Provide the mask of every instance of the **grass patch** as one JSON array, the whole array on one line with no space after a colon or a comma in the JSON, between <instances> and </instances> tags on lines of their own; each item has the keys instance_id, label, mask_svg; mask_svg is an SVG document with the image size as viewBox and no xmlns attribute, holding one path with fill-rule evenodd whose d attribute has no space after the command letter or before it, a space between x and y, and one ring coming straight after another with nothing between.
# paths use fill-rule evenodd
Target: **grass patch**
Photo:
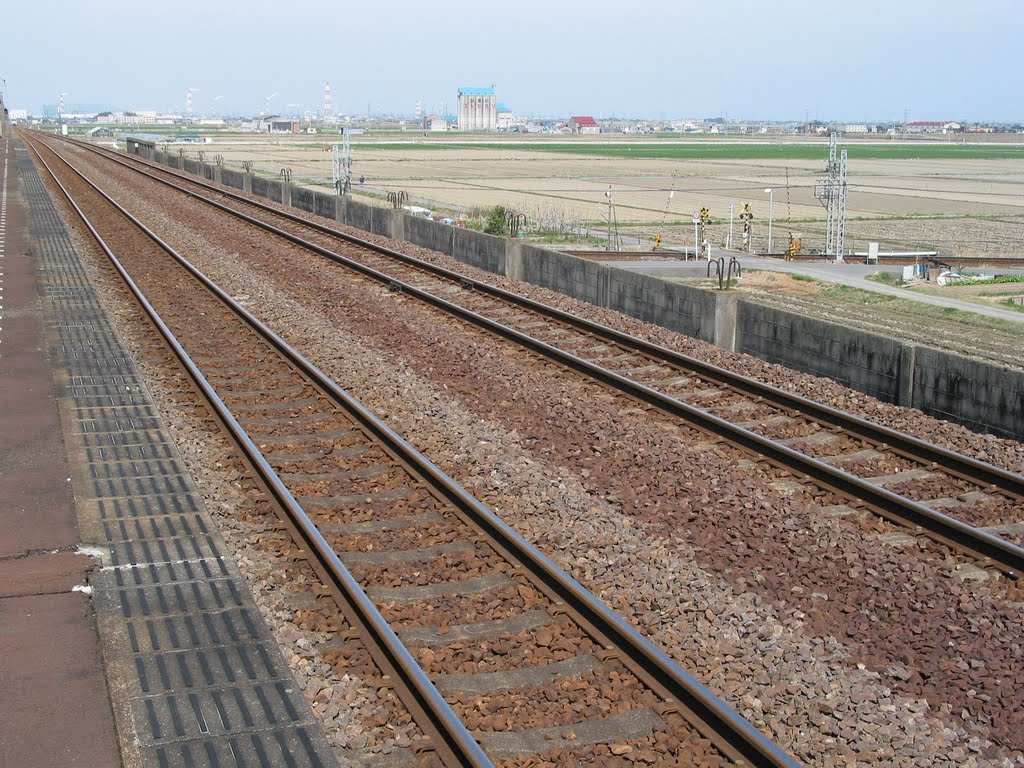
<instances>
[{"instance_id":1,"label":"grass patch","mask_svg":"<svg viewBox=\"0 0 1024 768\"><path fill-rule=\"evenodd\" d=\"M953 286L964 286L968 285L979 286L983 286L1001 284L1024 283L1024 275L1004 275L988 279L977 279L971 278L949 282L948 285Z\"/></svg>"},{"instance_id":2,"label":"grass patch","mask_svg":"<svg viewBox=\"0 0 1024 768\"><path fill-rule=\"evenodd\" d=\"M902 286L904 282L901 276L890 272L880 271L868 275L865 279L873 282L896 287Z\"/></svg>"},{"instance_id":3,"label":"grass patch","mask_svg":"<svg viewBox=\"0 0 1024 768\"><path fill-rule=\"evenodd\" d=\"M525 239L532 243L553 244L563 244L567 243L596 245L605 243L606 241L595 236L589 235L573 235L568 233L555 231L538 231L536 232L527 232Z\"/></svg>"}]
</instances>

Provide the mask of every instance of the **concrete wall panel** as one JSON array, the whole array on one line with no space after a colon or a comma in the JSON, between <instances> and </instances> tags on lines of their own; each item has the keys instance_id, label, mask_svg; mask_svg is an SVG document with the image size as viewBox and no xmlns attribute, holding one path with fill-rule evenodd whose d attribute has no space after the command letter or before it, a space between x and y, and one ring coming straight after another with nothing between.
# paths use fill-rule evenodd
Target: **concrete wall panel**
<instances>
[{"instance_id":1,"label":"concrete wall panel","mask_svg":"<svg viewBox=\"0 0 1024 768\"><path fill-rule=\"evenodd\" d=\"M935 416L967 424L975 429L994 432L1024 441L1024 373L958 355L947 351L917 347L914 373L913 406Z\"/></svg>"},{"instance_id":2,"label":"concrete wall panel","mask_svg":"<svg viewBox=\"0 0 1024 768\"><path fill-rule=\"evenodd\" d=\"M244 189L244 178L245 174L242 172L224 168L221 173L221 179L223 184L230 187L238 189Z\"/></svg>"},{"instance_id":3,"label":"concrete wall panel","mask_svg":"<svg viewBox=\"0 0 1024 768\"><path fill-rule=\"evenodd\" d=\"M406 215L404 222L404 229L406 240L416 245L452 256L454 252L454 227L420 217Z\"/></svg>"},{"instance_id":4,"label":"concrete wall panel","mask_svg":"<svg viewBox=\"0 0 1024 768\"><path fill-rule=\"evenodd\" d=\"M370 233L386 237L393 237L393 223L392 219L400 214L391 209L377 207L372 210Z\"/></svg>"},{"instance_id":5,"label":"concrete wall panel","mask_svg":"<svg viewBox=\"0 0 1024 768\"><path fill-rule=\"evenodd\" d=\"M713 343L715 336L715 322L716 296L714 292L675 284L653 277L611 267L608 306L627 315L671 329Z\"/></svg>"},{"instance_id":6,"label":"concrete wall panel","mask_svg":"<svg viewBox=\"0 0 1024 768\"><path fill-rule=\"evenodd\" d=\"M601 306L607 306L610 274L609 268L585 259L541 248L522 244L519 249L521 256L522 279L533 284L543 286L576 298Z\"/></svg>"},{"instance_id":7,"label":"concrete wall panel","mask_svg":"<svg viewBox=\"0 0 1024 768\"><path fill-rule=\"evenodd\" d=\"M310 213L315 213L314 195L315 193L311 190L300 187L294 187L291 191L291 206Z\"/></svg>"},{"instance_id":8,"label":"concrete wall panel","mask_svg":"<svg viewBox=\"0 0 1024 768\"><path fill-rule=\"evenodd\" d=\"M333 195L326 194L318 192L312 192L313 202L313 214L334 220L336 219L336 208L337 198Z\"/></svg>"},{"instance_id":9,"label":"concrete wall panel","mask_svg":"<svg viewBox=\"0 0 1024 768\"><path fill-rule=\"evenodd\" d=\"M495 236L456 226L453 230L453 255L459 261L496 274L504 275L506 267L505 253L507 242L505 238Z\"/></svg>"},{"instance_id":10,"label":"concrete wall panel","mask_svg":"<svg viewBox=\"0 0 1024 768\"><path fill-rule=\"evenodd\" d=\"M900 378L903 344L896 340L740 300L738 306L737 329L737 349L768 361L782 364L797 370L834 379L846 385L888 402L897 402L900 391Z\"/></svg>"},{"instance_id":11,"label":"concrete wall panel","mask_svg":"<svg viewBox=\"0 0 1024 768\"><path fill-rule=\"evenodd\" d=\"M252 175L252 194L257 196L266 198L275 202L281 203L283 199L282 188L282 183L259 176Z\"/></svg>"},{"instance_id":12,"label":"concrete wall panel","mask_svg":"<svg viewBox=\"0 0 1024 768\"><path fill-rule=\"evenodd\" d=\"M373 207L369 205L350 199L346 201L345 211L346 217L345 224L368 232L372 231Z\"/></svg>"}]
</instances>

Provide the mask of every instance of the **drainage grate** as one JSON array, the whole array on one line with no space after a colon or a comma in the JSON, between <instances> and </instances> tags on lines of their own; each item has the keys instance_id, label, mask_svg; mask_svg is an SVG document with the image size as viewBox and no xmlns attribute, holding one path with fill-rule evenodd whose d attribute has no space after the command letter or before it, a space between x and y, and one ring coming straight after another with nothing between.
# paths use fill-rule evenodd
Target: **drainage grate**
<instances>
[{"instance_id":1,"label":"drainage grate","mask_svg":"<svg viewBox=\"0 0 1024 768\"><path fill-rule=\"evenodd\" d=\"M109 553L108 565L92 576L93 598L111 690L121 692L129 700L115 702L123 745L137 741L143 767L334 766L337 762L234 565L226 556L199 496L174 447L132 361L119 342L34 166L23 150L18 153L20 180L32 217L39 281L50 326L50 352L59 378L63 374L62 413L71 415L65 429L84 528L94 529Z\"/></svg>"}]
</instances>

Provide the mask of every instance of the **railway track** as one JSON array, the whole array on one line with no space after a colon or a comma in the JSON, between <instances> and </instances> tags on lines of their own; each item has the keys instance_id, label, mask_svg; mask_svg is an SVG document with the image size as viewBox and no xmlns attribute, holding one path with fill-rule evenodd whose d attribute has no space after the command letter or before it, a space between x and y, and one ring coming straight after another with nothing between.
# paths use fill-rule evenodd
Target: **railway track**
<instances>
[{"instance_id":1,"label":"railway track","mask_svg":"<svg viewBox=\"0 0 1024 768\"><path fill-rule=\"evenodd\" d=\"M853 514L865 509L1017 577L1024 569L1024 477L765 384L400 253L384 248L181 174L104 152L100 154L349 268L548 357L701 428L718 439L750 450L752 463L767 462L792 474L781 483L796 493L808 484L830 514Z\"/></svg>"},{"instance_id":2,"label":"railway track","mask_svg":"<svg viewBox=\"0 0 1024 768\"><path fill-rule=\"evenodd\" d=\"M423 730L422 750L446 765L573 764L633 753L646 764L793 766L790 758L497 518L134 218L36 138L28 141L234 440L314 568L333 591L348 622L359 628L382 674L397 682L398 694Z\"/></svg>"}]
</instances>

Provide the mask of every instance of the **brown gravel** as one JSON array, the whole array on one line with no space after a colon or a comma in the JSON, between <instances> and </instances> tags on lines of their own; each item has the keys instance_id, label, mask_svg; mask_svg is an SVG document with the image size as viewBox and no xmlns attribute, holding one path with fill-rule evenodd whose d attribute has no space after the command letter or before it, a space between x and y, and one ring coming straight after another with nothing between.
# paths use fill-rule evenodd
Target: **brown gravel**
<instances>
[{"instance_id":1,"label":"brown gravel","mask_svg":"<svg viewBox=\"0 0 1024 768\"><path fill-rule=\"evenodd\" d=\"M745 465L732 454L607 392L368 283L355 281L283 246L271 249L241 229L215 237L206 231L213 216L159 193L133 192L131 206L231 292L245 295L261 317L306 351L313 360L547 552L802 761L811 765L1024 765L1024 713L1018 692L1024 688L1021 593L990 573L981 581L966 580L958 560L881 544L863 532L864 521L823 516L819 509L794 499L779 478ZM834 384L737 355L521 284L520 291L683 351L1020 471L1024 464L1024 447L883 404ZM172 420L187 442L185 453L215 505L232 484L202 468L224 448L181 416ZM110 175L127 185L122 171Z\"/></svg>"}]
</instances>

